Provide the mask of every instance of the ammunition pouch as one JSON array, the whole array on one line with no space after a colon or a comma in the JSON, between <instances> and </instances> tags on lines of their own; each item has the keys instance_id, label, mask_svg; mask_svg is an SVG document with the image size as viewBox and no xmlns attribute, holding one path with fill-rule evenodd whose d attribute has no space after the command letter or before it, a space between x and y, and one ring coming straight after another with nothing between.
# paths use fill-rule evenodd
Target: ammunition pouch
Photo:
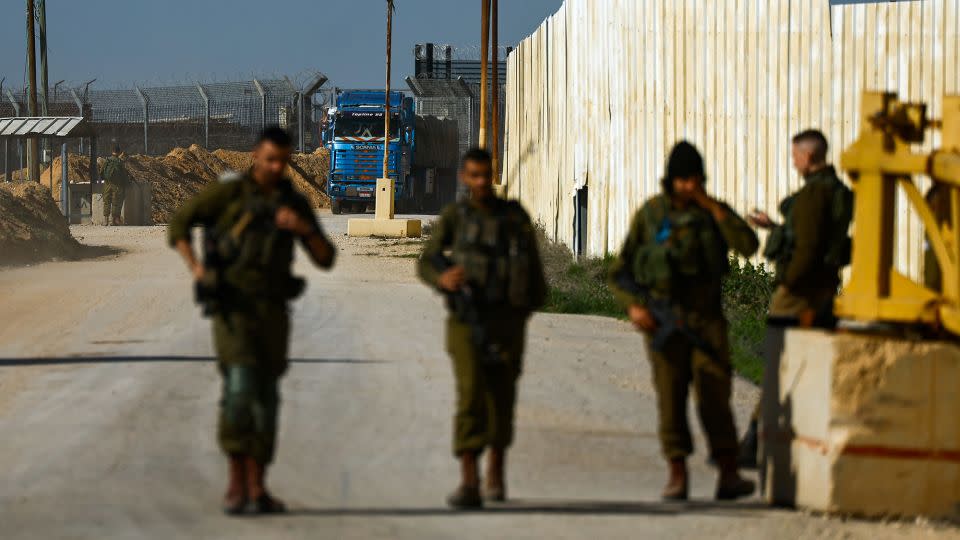
<instances>
[{"instance_id":1,"label":"ammunition pouch","mask_svg":"<svg viewBox=\"0 0 960 540\"><path fill-rule=\"evenodd\" d=\"M669 293L672 281L672 268L668 246L660 244L646 244L636 250L633 263L632 275L642 282L643 286L660 293Z\"/></svg>"},{"instance_id":2,"label":"ammunition pouch","mask_svg":"<svg viewBox=\"0 0 960 540\"><path fill-rule=\"evenodd\" d=\"M773 228L769 235L764 249L763 256L768 260L772 262L780 262L788 260L793 248L793 239L789 229L784 224Z\"/></svg>"}]
</instances>

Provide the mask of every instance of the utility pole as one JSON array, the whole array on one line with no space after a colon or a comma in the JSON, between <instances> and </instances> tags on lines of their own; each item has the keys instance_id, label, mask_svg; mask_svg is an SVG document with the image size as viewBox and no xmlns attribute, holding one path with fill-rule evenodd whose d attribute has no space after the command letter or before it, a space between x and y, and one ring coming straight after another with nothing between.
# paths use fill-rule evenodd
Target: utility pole
<instances>
[{"instance_id":1,"label":"utility pole","mask_svg":"<svg viewBox=\"0 0 960 540\"><path fill-rule=\"evenodd\" d=\"M488 148L487 132L488 116L488 70L490 26L490 0L481 0L482 7L481 20L481 65L480 112L479 145L482 148Z\"/></svg>"},{"instance_id":2,"label":"utility pole","mask_svg":"<svg viewBox=\"0 0 960 540\"><path fill-rule=\"evenodd\" d=\"M391 83L392 51L392 18L394 10L394 0L387 0L386 61L385 107L384 124L385 122L384 135L384 144L383 173L382 178L389 179L389 165L390 123L391 107L390 101Z\"/></svg>"},{"instance_id":3,"label":"utility pole","mask_svg":"<svg viewBox=\"0 0 960 540\"><path fill-rule=\"evenodd\" d=\"M40 84L39 88L41 92L40 108L43 116L49 116L49 95L48 72L47 49L47 30L46 19L45 0L36 0L37 19L40 59Z\"/></svg>"},{"instance_id":4,"label":"utility pole","mask_svg":"<svg viewBox=\"0 0 960 540\"><path fill-rule=\"evenodd\" d=\"M499 67L498 32L498 0L491 0L492 52L493 63L492 80L492 165L495 184L501 184L500 171L500 138L499 134L500 126L500 98Z\"/></svg>"},{"instance_id":5,"label":"utility pole","mask_svg":"<svg viewBox=\"0 0 960 540\"><path fill-rule=\"evenodd\" d=\"M34 10L35 6L33 0L26 0L27 14L27 50L29 87L28 96L29 112L31 116L37 116L38 109L37 104L36 55L35 46L35 29ZM38 137L30 137L27 142L28 164L28 175L30 181L39 182L39 141Z\"/></svg>"}]
</instances>

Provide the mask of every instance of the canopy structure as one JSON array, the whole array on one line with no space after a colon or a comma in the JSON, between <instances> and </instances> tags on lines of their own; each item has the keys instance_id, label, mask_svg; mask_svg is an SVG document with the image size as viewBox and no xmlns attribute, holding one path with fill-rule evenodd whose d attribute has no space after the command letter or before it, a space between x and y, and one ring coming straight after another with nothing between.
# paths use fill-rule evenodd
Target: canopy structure
<instances>
[{"instance_id":1,"label":"canopy structure","mask_svg":"<svg viewBox=\"0 0 960 540\"><path fill-rule=\"evenodd\" d=\"M70 211L69 190L67 174L68 168L67 139L90 138L92 143L88 145L90 161L90 200L92 205L93 195L93 186L98 176L95 138L96 133L93 127L83 116L65 116L63 117L12 117L0 118L0 139L3 143L4 171L6 180L11 181L13 161L10 141L38 138L50 141L57 140L61 143L62 172L61 185L61 209L70 220ZM49 185L52 191L54 180L51 176Z\"/></svg>"},{"instance_id":2,"label":"canopy structure","mask_svg":"<svg viewBox=\"0 0 960 540\"><path fill-rule=\"evenodd\" d=\"M23 138L33 137L54 138L64 138L91 137L95 135L91 126L83 117L13 117L11 118L0 118L0 137Z\"/></svg>"}]
</instances>

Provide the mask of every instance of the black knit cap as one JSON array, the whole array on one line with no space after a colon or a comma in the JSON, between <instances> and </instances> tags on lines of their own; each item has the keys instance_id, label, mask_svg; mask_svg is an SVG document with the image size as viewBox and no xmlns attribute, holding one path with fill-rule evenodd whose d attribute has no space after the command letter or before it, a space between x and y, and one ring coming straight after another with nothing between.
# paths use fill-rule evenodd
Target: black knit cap
<instances>
[{"instance_id":1,"label":"black knit cap","mask_svg":"<svg viewBox=\"0 0 960 540\"><path fill-rule=\"evenodd\" d=\"M695 146L686 141L681 141L675 145L670 154L667 165L666 174L666 178L671 180L675 178L686 178L694 176L705 176L704 165L703 158Z\"/></svg>"},{"instance_id":2,"label":"black knit cap","mask_svg":"<svg viewBox=\"0 0 960 540\"><path fill-rule=\"evenodd\" d=\"M687 141L681 141L675 145L670 154L668 160L665 175L661 182L663 190L668 194L673 194L673 179L678 177L685 178L693 176L700 176L705 183L705 175L703 159L697 148Z\"/></svg>"}]
</instances>

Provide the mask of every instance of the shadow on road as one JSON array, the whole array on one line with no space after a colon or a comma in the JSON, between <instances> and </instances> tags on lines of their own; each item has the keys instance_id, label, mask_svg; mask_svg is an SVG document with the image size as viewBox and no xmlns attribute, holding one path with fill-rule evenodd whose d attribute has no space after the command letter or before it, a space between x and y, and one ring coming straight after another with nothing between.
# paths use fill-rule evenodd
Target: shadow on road
<instances>
[{"instance_id":1,"label":"shadow on road","mask_svg":"<svg viewBox=\"0 0 960 540\"><path fill-rule=\"evenodd\" d=\"M0 358L0 368L20 366L49 365L102 364L157 363L175 363L179 362L188 363L194 362L201 363L215 363L217 358L210 356L169 355L123 356L84 355L74 355L62 357L34 357L12 358ZM350 359L326 359L292 358L289 363L296 364L381 364L387 362L378 360Z\"/></svg>"},{"instance_id":2,"label":"shadow on road","mask_svg":"<svg viewBox=\"0 0 960 540\"><path fill-rule=\"evenodd\" d=\"M390 517L459 516L466 513L509 514L605 515L657 515L668 516L692 514L705 514L741 518L753 516L757 511L770 508L757 500L740 503L724 503L709 501L689 501L685 503L676 503L625 501L565 501L543 500L516 500L508 503L486 506L482 511L459 512L444 507L432 508L362 508L294 509L288 513L293 516L322 517Z\"/></svg>"}]
</instances>

